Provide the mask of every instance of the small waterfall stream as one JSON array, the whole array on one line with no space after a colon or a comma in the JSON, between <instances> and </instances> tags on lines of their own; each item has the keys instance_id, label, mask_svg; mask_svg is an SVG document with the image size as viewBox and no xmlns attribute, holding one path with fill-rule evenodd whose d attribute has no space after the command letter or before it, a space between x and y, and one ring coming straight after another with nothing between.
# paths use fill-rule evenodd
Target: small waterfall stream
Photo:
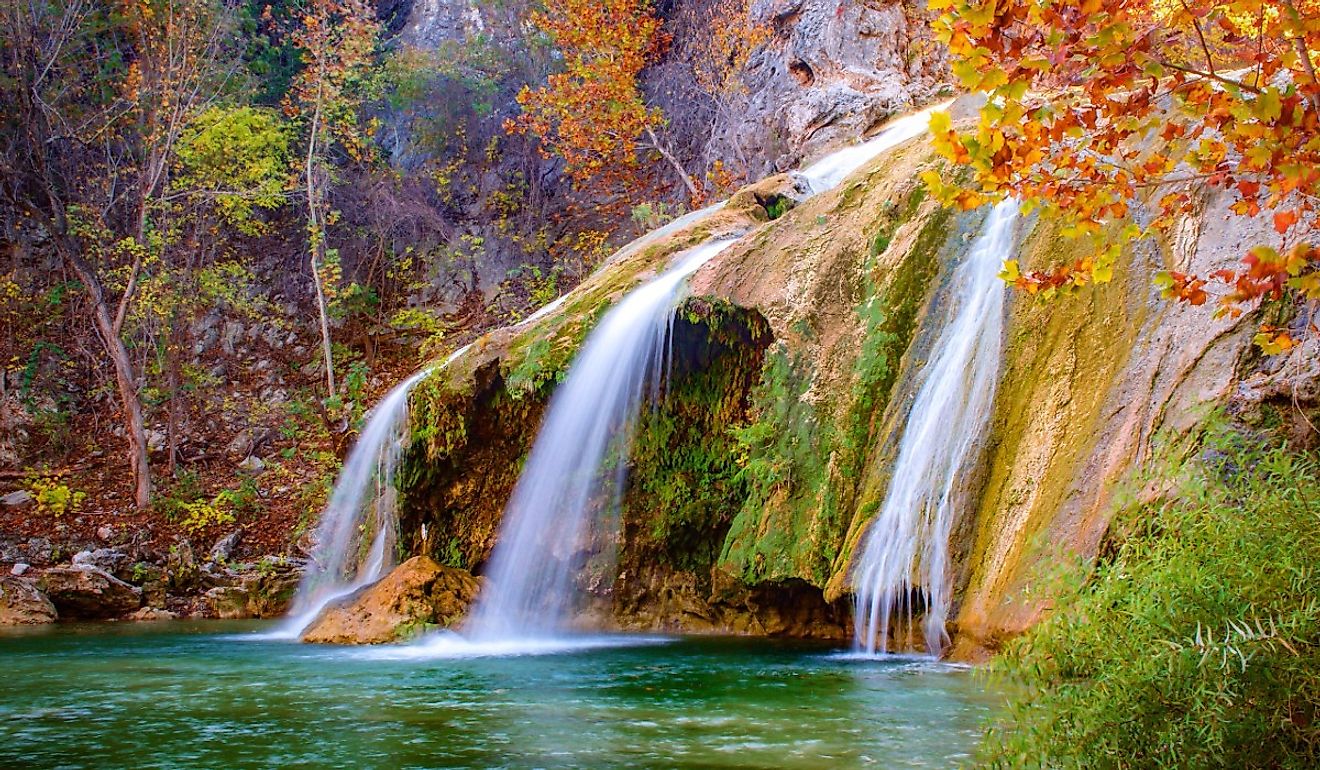
<instances>
[{"instance_id":1,"label":"small waterfall stream","mask_svg":"<svg viewBox=\"0 0 1320 770\"><path fill-rule=\"evenodd\" d=\"M394 476L408 437L408 399L412 389L432 371L425 369L414 374L391 390L371 412L338 477L315 534L313 559L301 581L286 622L276 634L291 637L298 637L327 604L381 578L393 567L398 530L397 493Z\"/></svg>"},{"instance_id":2,"label":"small waterfall stream","mask_svg":"<svg viewBox=\"0 0 1320 770\"><path fill-rule=\"evenodd\" d=\"M489 581L464 629L473 640L551 638L568 626L578 596L573 584L580 568L580 551L592 525L616 515L632 430L643 399L657 395L667 370L675 306L689 276L735 240L712 241L682 253L670 269L625 296L593 329L568 371L568 377L553 395L541 428L504 515L499 538L486 573ZM609 460L618 460L611 470Z\"/></svg>"},{"instance_id":3,"label":"small waterfall stream","mask_svg":"<svg viewBox=\"0 0 1320 770\"><path fill-rule=\"evenodd\" d=\"M996 275L1013 248L1018 206L1011 199L995 206L967 256L953 272L950 289L954 294L946 322L920 375L923 379L904 428L884 505L864 538L864 550L854 569L856 648L869 654L890 650L890 623L897 610L905 613L910 626L914 591L924 611L924 643L929 654L939 655L949 640L945 627L950 608L949 539L956 513L956 484L989 420L1000 365L1005 287Z\"/></svg>"},{"instance_id":4,"label":"small waterfall stream","mask_svg":"<svg viewBox=\"0 0 1320 770\"><path fill-rule=\"evenodd\" d=\"M890 122L874 137L866 141L834 152L796 173L809 196L824 192L835 187L851 174L879 155L927 132L931 113L945 109L948 102L900 117Z\"/></svg>"}]
</instances>

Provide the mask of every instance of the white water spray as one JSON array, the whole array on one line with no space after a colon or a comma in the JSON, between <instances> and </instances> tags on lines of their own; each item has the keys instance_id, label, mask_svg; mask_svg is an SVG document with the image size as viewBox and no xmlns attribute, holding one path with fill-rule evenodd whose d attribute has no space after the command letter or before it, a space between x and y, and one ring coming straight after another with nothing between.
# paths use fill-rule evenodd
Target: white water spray
<instances>
[{"instance_id":1,"label":"white water spray","mask_svg":"<svg viewBox=\"0 0 1320 770\"><path fill-rule=\"evenodd\" d=\"M570 367L568 377L553 395L543 424L504 515L500 535L486 575L489 581L464 629L473 640L549 638L565 630L576 607L575 578L581 566L584 544L593 523L608 522L616 515L633 428L643 400L657 395L668 366L674 311L688 276L734 241L709 242L681 254L673 267L625 296L594 328Z\"/></svg>"},{"instance_id":2,"label":"white water spray","mask_svg":"<svg viewBox=\"0 0 1320 770\"><path fill-rule=\"evenodd\" d=\"M924 607L924 639L927 652L938 656L949 640L945 627L951 604L948 546L956 511L956 482L988 424L1000 366L1005 288L997 276L1003 261L1012 253L1018 208L1010 199L995 206L968 255L953 273L950 289L954 294L946 323L921 374L924 379L907 418L887 495L881 510L864 539L864 549L855 569L855 645L864 652L890 651L890 622L896 611L904 612L910 628L915 591Z\"/></svg>"}]
</instances>

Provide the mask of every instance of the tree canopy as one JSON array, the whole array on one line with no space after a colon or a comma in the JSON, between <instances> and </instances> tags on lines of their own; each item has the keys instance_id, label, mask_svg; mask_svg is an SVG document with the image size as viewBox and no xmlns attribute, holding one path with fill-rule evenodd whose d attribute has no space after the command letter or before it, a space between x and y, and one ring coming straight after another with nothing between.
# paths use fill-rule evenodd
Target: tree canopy
<instances>
[{"instance_id":1,"label":"tree canopy","mask_svg":"<svg viewBox=\"0 0 1320 770\"><path fill-rule=\"evenodd\" d=\"M1069 233L1097 241L1092 257L1028 270L1008 262L1003 277L1025 291L1050 295L1112 278L1114 263L1125 242L1163 230L1198 206L1194 191L1199 184L1230 192L1237 215L1270 217L1282 245L1254 244L1243 256L1242 268L1200 277L1171 271L1155 278L1166 296L1197 305L1215 297L1220 311L1235 314L1259 298L1320 297L1320 253L1314 237L1320 189L1320 89L1315 60L1320 50L1320 3L1310 0L1087 0L1081 3L1052 0L932 0L937 36L948 45L954 74L965 87L988 96L974 131L956 132L945 114L931 121L937 147L945 157L972 170L972 183L959 187L928 173L927 182L947 201L969 208L1005 194L1070 220ZM1119 218L1132 221L1116 241L1101 242L1102 223ZM1277 348L1293 344L1282 332L1263 341Z\"/></svg>"}]
</instances>

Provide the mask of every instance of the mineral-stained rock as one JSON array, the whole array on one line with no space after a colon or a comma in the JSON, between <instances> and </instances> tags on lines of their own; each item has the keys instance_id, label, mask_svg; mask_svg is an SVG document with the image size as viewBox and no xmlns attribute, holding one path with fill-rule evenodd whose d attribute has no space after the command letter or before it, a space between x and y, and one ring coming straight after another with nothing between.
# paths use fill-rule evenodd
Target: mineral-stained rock
<instances>
[{"instance_id":1,"label":"mineral-stained rock","mask_svg":"<svg viewBox=\"0 0 1320 770\"><path fill-rule=\"evenodd\" d=\"M366 644L397 641L426 626L448 627L458 622L476 596L481 583L466 571L440 565L426 556L417 556L405 562L381 580L329 605L312 623L304 634L303 641L318 643Z\"/></svg>"},{"instance_id":2,"label":"mineral-stained rock","mask_svg":"<svg viewBox=\"0 0 1320 770\"><path fill-rule=\"evenodd\" d=\"M73 567L52 568L46 571L41 577L38 585L58 610L61 617L68 619L100 619L117 617L136 610L142 604L142 590L116 578L102 569L87 564Z\"/></svg>"},{"instance_id":3,"label":"mineral-stained rock","mask_svg":"<svg viewBox=\"0 0 1320 770\"><path fill-rule=\"evenodd\" d=\"M57 612L55 607L47 596L42 593L31 581L17 577L3 576L0 580L0 625L26 625L52 623L57 619Z\"/></svg>"}]
</instances>

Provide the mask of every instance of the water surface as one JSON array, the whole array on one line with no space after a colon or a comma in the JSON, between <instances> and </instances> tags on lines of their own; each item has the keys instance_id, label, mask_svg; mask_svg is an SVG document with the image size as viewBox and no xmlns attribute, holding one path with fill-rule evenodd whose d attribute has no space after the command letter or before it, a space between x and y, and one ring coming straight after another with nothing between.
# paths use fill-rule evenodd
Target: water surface
<instances>
[{"instance_id":1,"label":"water surface","mask_svg":"<svg viewBox=\"0 0 1320 770\"><path fill-rule=\"evenodd\" d=\"M999 701L971 671L917 659L861 660L819 645L746 639L698 638L623 640L545 654L483 657L391 656L372 649L304 645L256 636L270 624L207 622L65 626L0 635L0 766L63 767L446 767L654 767L699 768L953 767L965 759L977 739L981 723Z\"/></svg>"}]
</instances>

